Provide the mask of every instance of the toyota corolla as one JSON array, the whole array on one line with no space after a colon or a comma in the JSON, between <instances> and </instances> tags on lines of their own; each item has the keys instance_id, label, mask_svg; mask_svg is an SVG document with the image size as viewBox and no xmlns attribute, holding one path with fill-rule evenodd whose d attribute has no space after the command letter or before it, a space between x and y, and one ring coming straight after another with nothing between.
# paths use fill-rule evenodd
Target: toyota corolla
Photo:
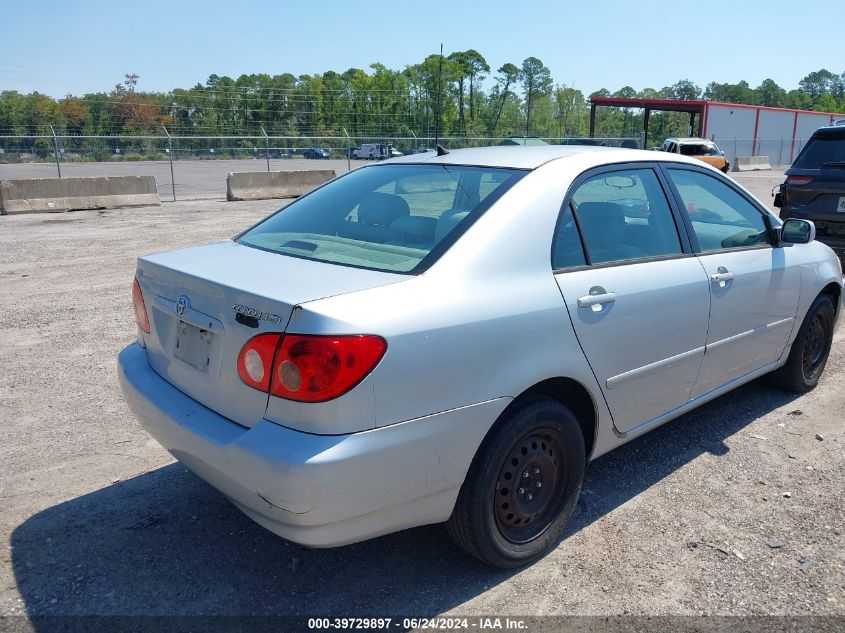
<instances>
[{"instance_id":1,"label":"toyota corolla","mask_svg":"<svg viewBox=\"0 0 845 633\"><path fill-rule=\"evenodd\" d=\"M535 560L556 544L576 505L588 461L756 377L769 373L783 388L806 392L819 382L842 307L842 269L831 249L815 240L811 221L779 219L744 189L704 163L678 155L599 147L549 146L456 150L410 156L358 169L312 191L232 239L139 258L132 294L139 335L119 356L119 375L124 397L142 426L178 459L260 524L291 541L314 547L338 546L419 525L445 522L452 537L471 554L495 566L512 567Z\"/></svg>"}]
</instances>

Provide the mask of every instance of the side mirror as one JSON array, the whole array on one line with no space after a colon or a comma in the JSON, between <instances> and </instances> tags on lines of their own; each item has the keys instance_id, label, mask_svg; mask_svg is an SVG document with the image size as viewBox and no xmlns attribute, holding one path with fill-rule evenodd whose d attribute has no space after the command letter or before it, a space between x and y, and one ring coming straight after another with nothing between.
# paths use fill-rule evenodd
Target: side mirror
<instances>
[{"instance_id":1,"label":"side mirror","mask_svg":"<svg viewBox=\"0 0 845 633\"><path fill-rule=\"evenodd\" d=\"M808 220L790 218L786 220L781 227L780 236L781 242L788 244L805 244L813 241L816 237L816 229L814 223Z\"/></svg>"},{"instance_id":2,"label":"side mirror","mask_svg":"<svg viewBox=\"0 0 845 633\"><path fill-rule=\"evenodd\" d=\"M774 206L780 209L783 205L782 196L782 193L779 192L774 195L773 207Z\"/></svg>"}]
</instances>

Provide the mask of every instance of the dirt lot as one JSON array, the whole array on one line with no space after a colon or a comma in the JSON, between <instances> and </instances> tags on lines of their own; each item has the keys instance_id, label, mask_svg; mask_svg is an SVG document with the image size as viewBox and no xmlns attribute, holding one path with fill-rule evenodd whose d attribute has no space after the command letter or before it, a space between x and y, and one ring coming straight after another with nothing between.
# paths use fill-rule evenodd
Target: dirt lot
<instances>
[{"instance_id":1,"label":"dirt lot","mask_svg":"<svg viewBox=\"0 0 845 633\"><path fill-rule=\"evenodd\" d=\"M87 614L440 614L845 614L845 433L845 328L840 330L823 380L815 391L799 398L754 382L597 460L590 466L575 518L556 550L532 567L514 572L493 571L464 556L448 539L442 526L429 526L334 550L303 550L268 533L237 511L216 491L178 465L135 424L121 397L116 378L116 354L136 336L129 296L135 259L139 254L228 237L277 206L274 202L229 203L205 200L138 209L0 217L0 531L4 546L0 561L0 615ZM765 201L778 175L747 176L747 181Z\"/></svg>"}]
</instances>

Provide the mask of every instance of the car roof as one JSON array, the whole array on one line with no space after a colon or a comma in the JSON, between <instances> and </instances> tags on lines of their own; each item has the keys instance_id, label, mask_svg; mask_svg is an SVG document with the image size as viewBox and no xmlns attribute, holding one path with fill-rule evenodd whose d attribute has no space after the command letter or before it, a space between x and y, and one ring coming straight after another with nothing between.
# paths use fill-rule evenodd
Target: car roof
<instances>
[{"instance_id":1,"label":"car roof","mask_svg":"<svg viewBox=\"0 0 845 633\"><path fill-rule=\"evenodd\" d=\"M704 138L696 137L672 137L665 140L681 143L700 143L713 144L713 141Z\"/></svg>"},{"instance_id":2,"label":"car roof","mask_svg":"<svg viewBox=\"0 0 845 633\"><path fill-rule=\"evenodd\" d=\"M448 150L447 154L438 157L434 152L398 157L384 162L389 164L412 163L483 166L522 169L534 169L551 161L562 159L571 160L580 160L591 163L614 163L630 161L670 161L698 164L694 161L681 156L669 158L665 154L657 155L652 151L599 146L554 145L542 146L524 146L514 145Z\"/></svg>"},{"instance_id":3,"label":"car roof","mask_svg":"<svg viewBox=\"0 0 845 633\"><path fill-rule=\"evenodd\" d=\"M813 136L833 137L840 138L845 137L845 126L841 125L829 125L822 127L818 128L813 134Z\"/></svg>"}]
</instances>

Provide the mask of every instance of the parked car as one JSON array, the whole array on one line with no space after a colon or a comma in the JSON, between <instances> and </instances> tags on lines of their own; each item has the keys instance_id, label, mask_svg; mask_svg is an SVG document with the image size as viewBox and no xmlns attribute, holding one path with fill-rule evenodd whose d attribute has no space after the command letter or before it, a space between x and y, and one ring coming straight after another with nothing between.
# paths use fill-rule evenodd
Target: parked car
<instances>
[{"instance_id":1,"label":"parked car","mask_svg":"<svg viewBox=\"0 0 845 633\"><path fill-rule=\"evenodd\" d=\"M818 239L829 246L845 261L845 126L828 126L817 129L786 172L786 179L775 196L774 205L780 208L780 217L795 217L809 219L815 223Z\"/></svg>"},{"instance_id":2,"label":"parked car","mask_svg":"<svg viewBox=\"0 0 845 633\"><path fill-rule=\"evenodd\" d=\"M395 149L392 145L384 143L365 143L352 151L352 159L384 159L402 156L402 153Z\"/></svg>"},{"instance_id":3,"label":"parked car","mask_svg":"<svg viewBox=\"0 0 845 633\"><path fill-rule=\"evenodd\" d=\"M723 153L713 141L701 138L667 138L661 147L661 151L679 154L692 157L702 161L725 173L729 171L730 165Z\"/></svg>"},{"instance_id":4,"label":"parked car","mask_svg":"<svg viewBox=\"0 0 845 633\"><path fill-rule=\"evenodd\" d=\"M534 561L555 546L575 508L588 461L752 379L769 373L782 387L799 392L814 388L822 374L843 306L841 264L828 247L814 240L813 222L791 218L783 222L738 184L707 165L678 154L575 146L458 149L441 155L410 156L352 171L312 191L230 240L140 257L132 293L139 338L120 353L118 365L122 393L141 425L181 462L214 486L259 524L292 541L314 547L337 546L424 524L445 522L452 537L469 553L494 566L513 567Z\"/></svg>"},{"instance_id":5,"label":"parked car","mask_svg":"<svg viewBox=\"0 0 845 633\"><path fill-rule=\"evenodd\" d=\"M410 155L421 154L429 152L434 152L435 150L430 148L420 147L411 148L406 151L404 155Z\"/></svg>"},{"instance_id":6,"label":"parked car","mask_svg":"<svg viewBox=\"0 0 845 633\"><path fill-rule=\"evenodd\" d=\"M303 157L307 159L330 159L331 155L330 151L322 148L308 148L303 151Z\"/></svg>"}]
</instances>

